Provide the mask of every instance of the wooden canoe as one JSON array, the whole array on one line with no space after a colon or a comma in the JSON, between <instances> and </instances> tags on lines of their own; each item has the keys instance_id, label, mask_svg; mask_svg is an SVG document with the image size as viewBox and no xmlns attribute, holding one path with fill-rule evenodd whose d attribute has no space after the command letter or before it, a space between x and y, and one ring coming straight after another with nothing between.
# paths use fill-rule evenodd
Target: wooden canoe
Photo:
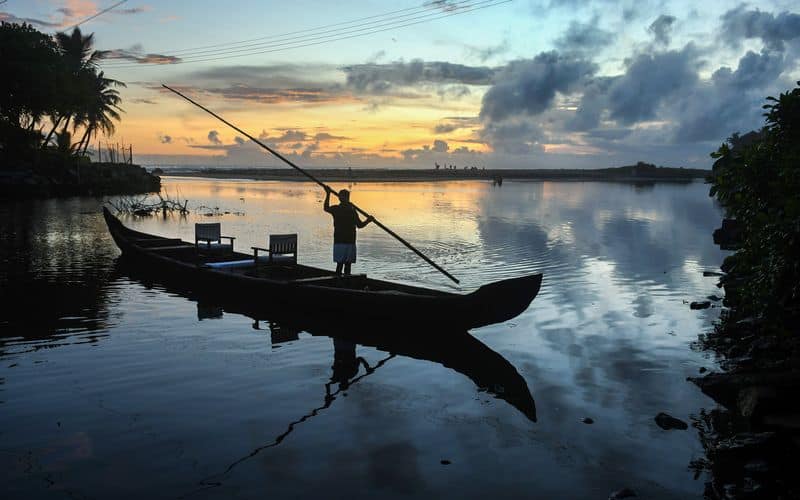
<instances>
[{"instance_id":1,"label":"wooden canoe","mask_svg":"<svg viewBox=\"0 0 800 500\"><path fill-rule=\"evenodd\" d=\"M127 227L105 207L103 212L110 234L128 261L159 276L198 291L211 290L241 304L243 308L269 310L271 316L312 316L341 324L377 324L393 326L418 324L446 326L448 331L474 328L508 320L517 316L527 308L539 291L543 275L537 274L504 280L484 285L471 293L461 294L411 286L374 279L361 275L338 277L331 271L293 263L270 263L253 261L253 265L225 267L221 263L239 262L253 259L251 255L236 252L206 254L197 250L194 244L135 231Z\"/></svg>"}]
</instances>

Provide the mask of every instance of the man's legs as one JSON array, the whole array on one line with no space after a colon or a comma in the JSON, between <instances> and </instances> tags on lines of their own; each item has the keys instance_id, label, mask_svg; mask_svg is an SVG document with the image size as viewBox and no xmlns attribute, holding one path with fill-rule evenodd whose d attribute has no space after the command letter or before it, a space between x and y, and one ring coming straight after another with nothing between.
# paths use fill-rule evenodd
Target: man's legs
<instances>
[{"instance_id":1,"label":"man's legs","mask_svg":"<svg viewBox=\"0 0 800 500\"><path fill-rule=\"evenodd\" d=\"M343 263L337 263L336 268L336 275L338 276L342 274ZM349 266L348 264L348 268L349 270Z\"/></svg>"},{"instance_id":2,"label":"man's legs","mask_svg":"<svg viewBox=\"0 0 800 500\"><path fill-rule=\"evenodd\" d=\"M346 275L350 275L351 273L351 264L352 263L348 262L344 264L344 274Z\"/></svg>"}]
</instances>

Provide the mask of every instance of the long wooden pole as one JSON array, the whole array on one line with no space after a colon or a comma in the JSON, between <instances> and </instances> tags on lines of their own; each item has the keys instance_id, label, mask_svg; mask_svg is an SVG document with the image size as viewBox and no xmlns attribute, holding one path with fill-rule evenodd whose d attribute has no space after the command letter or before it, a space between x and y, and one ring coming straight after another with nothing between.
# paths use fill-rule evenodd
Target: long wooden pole
<instances>
[{"instance_id":1,"label":"long wooden pole","mask_svg":"<svg viewBox=\"0 0 800 500\"><path fill-rule=\"evenodd\" d=\"M205 111L230 127L240 133L304 175L328 191L332 192L338 196L338 193L311 174L292 162L276 151L215 113L174 89L162 83L163 87L179 96ZM460 281L418 250L409 243L379 221L373 217L374 223L424 260L430 265L456 283ZM368 213L351 203L358 212L367 217L371 217Z\"/></svg>"}]
</instances>

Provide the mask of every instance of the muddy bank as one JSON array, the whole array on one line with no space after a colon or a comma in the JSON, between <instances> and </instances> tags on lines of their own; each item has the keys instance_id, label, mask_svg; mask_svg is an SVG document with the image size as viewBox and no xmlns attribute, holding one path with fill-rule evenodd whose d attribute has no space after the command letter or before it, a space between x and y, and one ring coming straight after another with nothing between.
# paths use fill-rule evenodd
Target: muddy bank
<instances>
[{"instance_id":1,"label":"muddy bank","mask_svg":"<svg viewBox=\"0 0 800 500\"><path fill-rule=\"evenodd\" d=\"M800 357L800 344L795 327L774 324L761 317L745 316L734 307L751 277L738 267L735 253L724 261L719 286L725 290L724 311L714 330L700 337L698 346L717 355L723 371L689 379L724 408L702 414L695 424L708 457L696 466L710 470L713 478L706 491L707 498L721 499L748 498L757 499L800 498L800 486L794 477L794 470L791 466L800 452ZM735 221L726 220L714 234L715 242L724 248L739 248L741 233Z\"/></svg>"}]
</instances>

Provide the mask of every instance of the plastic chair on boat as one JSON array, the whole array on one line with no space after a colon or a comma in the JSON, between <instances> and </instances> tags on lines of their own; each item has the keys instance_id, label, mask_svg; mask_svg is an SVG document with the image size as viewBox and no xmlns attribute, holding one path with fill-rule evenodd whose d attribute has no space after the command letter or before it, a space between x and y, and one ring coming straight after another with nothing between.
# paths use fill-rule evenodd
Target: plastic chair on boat
<instances>
[{"instance_id":1,"label":"plastic chair on boat","mask_svg":"<svg viewBox=\"0 0 800 500\"><path fill-rule=\"evenodd\" d=\"M221 223L195 223L195 246L197 250L204 249L209 251L216 250L228 251L233 252L234 243L235 237L225 236L221 235ZM224 238L231 242L228 244L222 242ZM205 243L201 248L200 243Z\"/></svg>"},{"instance_id":2,"label":"plastic chair on boat","mask_svg":"<svg viewBox=\"0 0 800 500\"><path fill-rule=\"evenodd\" d=\"M259 251L268 253L268 263L276 262L297 264L297 234L275 234L269 236L268 248L252 247L253 251L253 257L256 264L259 260Z\"/></svg>"}]
</instances>

